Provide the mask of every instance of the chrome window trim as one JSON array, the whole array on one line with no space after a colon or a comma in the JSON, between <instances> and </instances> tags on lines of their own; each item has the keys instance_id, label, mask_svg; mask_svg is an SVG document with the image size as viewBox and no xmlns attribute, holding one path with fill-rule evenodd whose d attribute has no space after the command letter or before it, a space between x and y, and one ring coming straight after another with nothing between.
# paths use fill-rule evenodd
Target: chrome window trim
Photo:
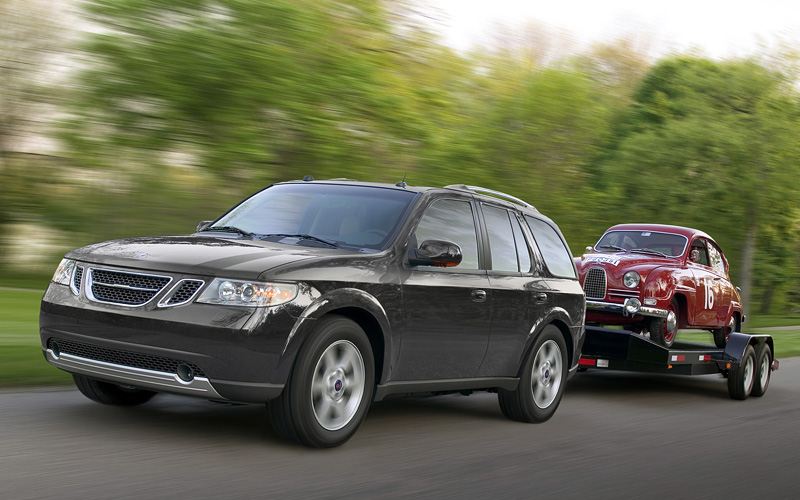
<instances>
[{"instance_id":1,"label":"chrome window trim","mask_svg":"<svg viewBox=\"0 0 800 500\"><path fill-rule=\"evenodd\" d=\"M205 287L207 283L204 279L188 278L183 278L185 279L178 280L158 302L157 306L161 308L173 307L183 305L192 302L195 298ZM168 303L168 302L180 288L180 286L185 282L200 282L201 284L189 298L181 302L175 303Z\"/></svg>"},{"instance_id":2,"label":"chrome window trim","mask_svg":"<svg viewBox=\"0 0 800 500\"><path fill-rule=\"evenodd\" d=\"M142 307L150 303L165 289L173 282L173 277L169 276L142 273L125 270L99 267L87 267L85 271L86 275L84 278L84 293L87 298L93 302L129 308ZM157 292L150 299L143 303L139 304L127 304L115 302L104 301L96 298L93 293L92 286L94 284L93 275L94 271L104 271L108 272L126 274L157 278L165 278L169 280L158 290L148 288L132 287L124 285L116 285L100 283L101 285L131 290L148 291L153 291Z\"/></svg>"}]
</instances>

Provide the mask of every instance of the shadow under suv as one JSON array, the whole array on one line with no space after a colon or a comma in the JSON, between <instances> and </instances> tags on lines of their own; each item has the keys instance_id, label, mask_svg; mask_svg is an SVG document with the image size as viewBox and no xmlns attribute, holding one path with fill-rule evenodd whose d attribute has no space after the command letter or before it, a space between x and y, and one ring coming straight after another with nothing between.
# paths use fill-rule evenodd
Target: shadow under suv
<instances>
[{"instance_id":1,"label":"shadow under suv","mask_svg":"<svg viewBox=\"0 0 800 500\"><path fill-rule=\"evenodd\" d=\"M46 360L72 374L79 391L96 402L117 405L140 405L161 391L222 401L267 404L272 425L281 436L310 446L329 447L345 443L359 428L371 402L394 396L483 390L497 392L503 414L516 421L538 422L550 419L559 404L569 373L576 371L584 330L585 300L568 247L556 225L525 202L496 191L461 185L431 188L340 180L279 182L256 193L213 222L202 222L192 235L122 239L91 245L66 253L41 301L40 334Z\"/></svg>"}]
</instances>

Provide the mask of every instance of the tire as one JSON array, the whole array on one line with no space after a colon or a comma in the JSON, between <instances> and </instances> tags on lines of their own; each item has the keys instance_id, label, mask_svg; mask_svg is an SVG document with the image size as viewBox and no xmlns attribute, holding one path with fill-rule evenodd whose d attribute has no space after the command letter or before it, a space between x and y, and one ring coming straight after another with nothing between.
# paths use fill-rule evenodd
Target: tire
<instances>
[{"instance_id":1,"label":"tire","mask_svg":"<svg viewBox=\"0 0 800 500\"><path fill-rule=\"evenodd\" d=\"M309 337L301 347L284 390L278 398L267 403L270 419L274 429L280 436L307 446L322 448L339 446L351 438L365 419L374 389L374 358L369 340L361 327L347 318L332 315L320 319Z\"/></svg>"},{"instance_id":2,"label":"tire","mask_svg":"<svg viewBox=\"0 0 800 500\"><path fill-rule=\"evenodd\" d=\"M668 307L668 314L666 318L654 318L648 321L648 326L651 340L668 348L672 346L676 338L678 327L678 321L679 307L676 299L673 298Z\"/></svg>"},{"instance_id":3,"label":"tire","mask_svg":"<svg viewBox=\"0 0 800 500\"><path fill-rule=\"evenodd\" d=\"M731 368L729 372L728 381L728 386L729 394L732 399L745 400L752 392L755 381L755 353L753 347L748 345L746 349L739 365Z\"/></svg>"},{"instance_id":4,"label":"tire","mask_svg":"<svg viewBox=\"0 0 800 500\"><path fill-rule=\"evenodd\" d=\"M736 315L737 314L733 313L727 327L716 329L712 331L715 345L719 348L723 348L726 346L731 333L735 331L738 332L740 328L737 319Z\"/></svg>"},{"instance_id":5,"label":"tire","mask_svg":"<svg viewBox=\"0 0 800 500\"><path fill-rule=\"evenodd\" d=\"M498 400L503 414L511 420L529 423L543 422L551 418L560 403L567 380L568 370L566 345L561 331L555 325L548 325L543 330L528 353L522 365L519 383L515 391L498 389Z\"/></svg>"},{"instance_id":6,"label":"tire","mask_svg":"<svg viewBox=\"0 0 800 500\"><path fill-rule=\"evenodd\" d=\"M155 396L156 392L141 389L129 388L107 382L100 381L86 377L81 375L73 374L73 378L76 385L80 392L89 399L102 404L120 406L136 406L147 402Z\"/></svg>"},{"instance_id":7,"label":"tire","mask_svg":"<svg viewBox=\"0 0 800 500\"><path fill-rule=\"evenodd\" d=\"M772 368L772 355L771 350L768 344L764 343L759 349L755 359L755 368L754 381L751 396L756 397L760 397L764 395L768 388L771 376Z\"/></svg>"}]
</instances>

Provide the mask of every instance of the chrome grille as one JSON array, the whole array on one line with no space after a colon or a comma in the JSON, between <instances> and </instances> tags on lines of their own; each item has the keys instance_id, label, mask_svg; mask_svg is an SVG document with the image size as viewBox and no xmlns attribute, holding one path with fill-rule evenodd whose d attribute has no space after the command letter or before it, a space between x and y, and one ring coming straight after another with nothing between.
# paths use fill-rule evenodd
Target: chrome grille
<instances>
[{"instance_id":1,"label":"chrome grille","mask_svg":"<svg viewBox=\"0 0 800 500\"><path fill-rule=\"evenodd\" d=\"M172 292L168 295L166 299L159 302L159 306L174 306L184 304L190 302L195 295L204 284L204 281L200 280L182 280L174 287Z\"/></svg>"},{"instance_id":2,"label":"chrome grille","mask_svg":"<svg viewBox=\"0 0 800 500\"><path fill-rule=\"evenodd\" d=\"M89 299L94 301L129 306L140 306L149 302L173 280L169 277L103 269L89 268L87 281L86 294Z\"/></svg>"},{"instance_id":3,"label":"chrome grille","mask_svg":"<svg viewBox=\"0 0 800 500\"><path fill-rule=\"evenodd\" d=\"M177 373L177 368L181 363L190 366L195 376L205 377L204 372L194 364L174 359L108 348L57 338L49 338L47 348L52 350L53 344L57 342L59 353L63 353L84 358L120 365L168 373Z\"/></svg>"},{"instance_id":4,"label":"chrome grille","mask_svg":"<svg viewBox=\"0 0 800 500\"><path fill-rule=\"evenodd\" d=\"M83 266L76 266L73 277L72 288L73 291L76 295L80 293L84 269Z\"/></svg>"},{"instance_id":5,"label":"chrome grille","mask_svg":"<svg viewBox=\"0 0 800 500\"><path fill-rule=\"evenodd\" d=\"M584 290L587 298L596 299L605 299L607 283L606 274L604 269L596 267L589 269L584 282Z\"/></svg>"}]
</instances>

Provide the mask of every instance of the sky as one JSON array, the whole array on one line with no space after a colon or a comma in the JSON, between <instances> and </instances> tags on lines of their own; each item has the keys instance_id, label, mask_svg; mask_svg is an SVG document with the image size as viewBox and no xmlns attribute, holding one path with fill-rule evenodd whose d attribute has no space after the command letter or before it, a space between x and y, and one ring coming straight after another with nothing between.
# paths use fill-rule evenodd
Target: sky
<instances>
[{"instance_id":1,"label":"sky","mask_svg":"<svg viewBox=\"0 0 800 500\"><path fill-rule=\"evenodd\" d=\"M542 24L550 28L565 30L580 45L587 45L592 42L607 41L624 36L645 34L653 38L659 54L700 48L705 55L716 58L745 56L754 52L762 44L774 45L779 39L796 43L800 40L800 3L795 0L728 1L710 0L581 0L428 0L429 4L442 10L446 17L441 24L445 43L463 51L480 40L496 21L514 27L530 22Z\"/></svg>"}]
</instances>

